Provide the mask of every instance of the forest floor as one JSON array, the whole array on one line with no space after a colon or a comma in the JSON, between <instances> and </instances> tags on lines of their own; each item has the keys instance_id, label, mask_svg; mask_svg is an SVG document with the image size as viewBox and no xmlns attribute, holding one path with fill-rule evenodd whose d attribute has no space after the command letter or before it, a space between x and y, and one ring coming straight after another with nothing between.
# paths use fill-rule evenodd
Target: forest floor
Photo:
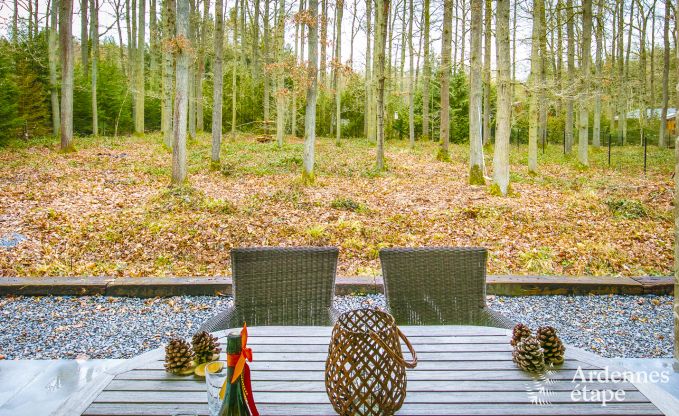
<instances>
[{"instance_id":1,"label":"forest floor","mask_svg":"<svg viewBox=\"0 0 679 416\"><path fill-rule=\"evenodd\" d=\"M378 250L389 246L483 246L489 248L489 274L627 275L669 275L673 267L673 150L649 147L647 175L643 171L643 148L638 145L612 148L612 168L607 167L607 149L591 149L591 168L581 169L574 156L564 156L561 145L548 146L545 154L539 153L539 175L530 175L525 167L527 146L512 146L512 196L492 196L489 186L468 186L468 145L451 145L452 162L436 161L437 143L418 142L414 151L408 150L407 141L391 140L386 145L388 172L374 172L375 146L364 139L347 139L338 148L331 139L318 139L315 185L301 183L302 139L289 139L281 150L273 143L258 143L251 135L224 142L221 169L210 169L210 135L205 133L189 144L189 186L170 190L171 152L164 147L157 133L141 138L76 138L77 153L60 154L55 140L10 143L0 148L0 239L27 238L12 248L0 248L0 276L189 276L229 274L229 248L241 246L292 245L335 245L340 247L339 274L346 276L379 274ZM492 165L492 149L486 149L486 164Z\"/></svg>"}]
</instances>

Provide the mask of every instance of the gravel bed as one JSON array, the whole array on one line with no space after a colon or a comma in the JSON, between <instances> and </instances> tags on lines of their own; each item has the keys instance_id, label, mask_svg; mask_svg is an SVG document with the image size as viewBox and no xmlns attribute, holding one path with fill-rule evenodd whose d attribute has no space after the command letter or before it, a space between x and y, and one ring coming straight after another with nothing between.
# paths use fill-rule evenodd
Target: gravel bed
<instances>
[{"instance_id":1,"label":"gravel bed","mask_svg":"<svg viewBox=\"0 0 679 416\"><path fill-rule=\"evenodd\" d=\"M173 337L189 337L205 319L231 304L231 297L178 297L149 299L102 297L0 297L0 355L7 359L101 358L128 358L162 345ZM489 305L515 321L521 321L535 328L540 325L554 325L566 343L586 349L607 357L671 357L673 339L672 296L575 296L489 297ZM367 305L384 307L383 295L337 297L335 306L342 311Z\"/></svg>"}]
</instances>

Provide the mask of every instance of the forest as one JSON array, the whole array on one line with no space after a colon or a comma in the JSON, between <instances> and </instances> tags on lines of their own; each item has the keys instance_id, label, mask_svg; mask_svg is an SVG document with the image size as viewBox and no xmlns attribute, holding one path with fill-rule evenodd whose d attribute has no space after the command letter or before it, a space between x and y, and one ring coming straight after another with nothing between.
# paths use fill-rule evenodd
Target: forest
<instances>
[{"instance_id":1,"label":"forest","mask_svg":"<svg viewBox=\"0 0 679 416\"><path fill-rule=\"evenodd\" d=\"M400 245L482 245L492 248L491 272L611 275L667 274L672 268L672 178L679 71L679 3L666 0L281 0L13 0L0 6L0 216L5 229L28 240L0 258L0 275L178 275L209 275L227 272L225 249L239 245L340 244L346 261L341 269L348 274L375 274L379 248Z\"/></svg>"}]
</instances>

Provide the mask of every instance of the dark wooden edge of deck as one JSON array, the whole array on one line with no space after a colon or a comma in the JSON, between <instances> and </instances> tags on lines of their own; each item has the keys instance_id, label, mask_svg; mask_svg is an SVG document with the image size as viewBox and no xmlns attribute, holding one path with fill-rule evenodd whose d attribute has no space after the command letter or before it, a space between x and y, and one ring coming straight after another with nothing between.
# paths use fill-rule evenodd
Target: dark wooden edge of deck
<instances>
[{"instance_id":1,"label":"dark wooden edge of deck","mask_svg":"<svg viewBox=\"0 0 679 416\"><path fill-rule=\"evenodd\" d=\"M0 277L0 295L51 296L69 296L92 295L139 297L143 298L188 295L201 296L230 295L232 290L232 281L230 277L160 277L138 278L123 277L119 278L107 277L68 277L30 278ZM629 277L602 276L598 277L490 275L487 279L487 293L493 295L519 296L538 295L583 295L594 294L598 295L617 294L639 295L644 294L669 295L673 293L674 285L674 277L655 277L651 276ZM336 295L383 293L384 288L381 276L373 277L338 277L336 283Z\"/></svg>"}]
</instances>

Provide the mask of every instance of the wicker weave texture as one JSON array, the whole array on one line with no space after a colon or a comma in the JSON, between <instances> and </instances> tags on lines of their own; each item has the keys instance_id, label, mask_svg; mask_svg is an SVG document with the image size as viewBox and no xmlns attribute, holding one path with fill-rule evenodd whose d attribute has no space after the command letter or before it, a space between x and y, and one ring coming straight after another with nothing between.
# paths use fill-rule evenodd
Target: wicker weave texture
<instances>
[{"instance_id":1,"label":"wicker weave texture","mask_svg":"<svg viewBox=\"0 0 679 416\"><path fill-rule=\"evenodd\" d=\"M387 305L397 324L402 325L473 325L512 328L512 322L486 306L486 268L487 252L486 248L461 247L428 247L424 248L398 248L382 249L379 254L382 267Z\"/></svg>"},{"instance_id":2,"label":"wicker weave texture","mask_svg":"<svg viewBox=\"0 0 679 416\"><path fill-rule=\"evenodd\" d=\"M289 248L267 247L232 249L231 254L233 281L234 306L210 319L202 325L201 329L213 332L219 330L242 326L244 322L251 326L282 325L310 325L314 326L331 325L333 313L332 306L334 295L338 250L334 247L295 247Z\"/></svg>"},{"instance_id":3,"label":"wicker weave texture","mask_svg":"<svg viewBox=\"0 0 679 416\"><path fill-rule=\"evenodd\" d=\"M401 351L399 336L402 335L395 325L393 317L384 312L373 309L360 309L344 313L338 319L333 329L326 365L325 378L326 391L335 411L342 416L393 415L402 405L405 399L407 384L405 363ZM416 365L416 354L410 367ZM411 346L408 342L408 347L414 352Z\"/></svg>"}]
</instances>

